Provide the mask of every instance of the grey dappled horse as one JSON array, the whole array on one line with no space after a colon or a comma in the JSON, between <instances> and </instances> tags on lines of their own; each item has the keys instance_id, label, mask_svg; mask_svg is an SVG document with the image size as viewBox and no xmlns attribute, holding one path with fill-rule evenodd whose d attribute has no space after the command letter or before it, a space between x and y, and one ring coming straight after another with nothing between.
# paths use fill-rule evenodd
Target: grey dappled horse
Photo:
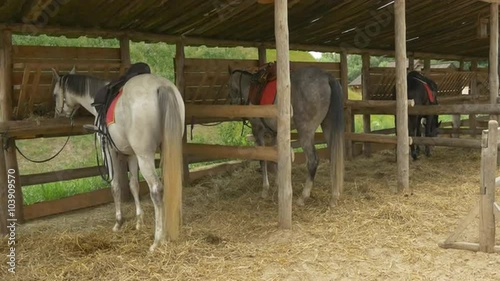
<instances>
[{"instance_id":1,"label":"grey dappled horse","mask_svg":"<svg viewBox=\"0 0 500 281\"><path fill-rule=\"evenodd\" d=\"M143 213L139 199L138 167L148 184L155 211L155 229L154 242L150 248L151 252L165 239L164 222L163 187L155 169L155 154L160 145L162 150L162 163L167 166L167 173L164 177L166 186L182 186L182 138L184 130L185 107L181 96L175 85L167 79L151 74L143 74L131 78L123 87L123 92L115 107L115 122L109 126L108 130L116 149L107 142L109 154L104 156L109 158L112 163L117 163L118 152L127 156L130 174L130 189L135 201L137 220L135 228L139 229L143 223ZM54 69L55 84L53 92L56 106L55 113L56 117L61 116L71 117L81 105L96 117L98 115L92 104L98 89L110 82L93 77L71 73L60 77ZM113 198L116 208L116 223L112 230L118 231L123 223L118 177L114 176L111 181ZM109 170L110 175L117 175L118 165L112 165L113 171Z\"/></svg>"},{"instance_id":2,"label":"grey dappled horse","mask_svg":"<svg viewBox=\"0 0 500 281\"><path fill-rule=\"evenodd\" d=\"M314 144L314 137L316 129L321 125L325 139L330 150L330 162L331 194L330 205L335 206L343 188L344 156L344 129L343 100L341 86L330 74L317 67L304 67L291 72L291 80L292 128L297 129L299 140L307 159L308 175L301 195L296 202L302 206L310 195L319 161ZM229 90L232 104L248 105L249 90L252 82L252 73L242 70L233 70L229 68L230 77L229 84ZM276 138L277 126L276 119L251 118L252 132L255 137L257 145L261 146L265 145L264 140L265 134L271 132L274 145ZM267 198L269 187L266 161L261 161L263 177L263 185L262 196Z\"/></svg>"}]
</instances>

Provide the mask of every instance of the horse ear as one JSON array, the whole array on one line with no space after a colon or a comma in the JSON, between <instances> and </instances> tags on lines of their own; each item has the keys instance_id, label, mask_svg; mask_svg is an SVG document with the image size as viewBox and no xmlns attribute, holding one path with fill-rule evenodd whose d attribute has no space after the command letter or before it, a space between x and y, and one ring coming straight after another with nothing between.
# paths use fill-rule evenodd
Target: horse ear
<instances>
[{"instance_id":1,"label":"horse ear","mask_svg":"<svg viewBox=\"0 0 500 281\"><path fill-rule=\"evenodd\" d=\"M57 80L61 79L60 78L60 77L56 69L52 68L51 69L53 74L53 78Z\"/></svg>"},{"instance_id":2,"label":"horse ear","mask_svg":"<svg viewBox=\"0 0 500 281\"><path fill-rule=\"evenodd\" d=\"M439 121L437 125L438 129L440 126L442 121Z\"/></svg>"},{"instance_id":3,"label":"horse ear","mask_svg":"<svg viewBox=\"0 0 500 281\"><path fill-rule=\"evenodd\" d=\"M68 73L70 74L76 74L76 66L73 66L72 70Z\"/></svg>"},{"instance_id":4,"label":"horse ear","mask_svg":"<svg viewBox=\"0 0 500 281\"><path fill-rule=\"evenodd\" d=\"M228 67L228 73L231 74L232 74L233 70L231 66L229 64Z\"/></svg>"}]
</instances>

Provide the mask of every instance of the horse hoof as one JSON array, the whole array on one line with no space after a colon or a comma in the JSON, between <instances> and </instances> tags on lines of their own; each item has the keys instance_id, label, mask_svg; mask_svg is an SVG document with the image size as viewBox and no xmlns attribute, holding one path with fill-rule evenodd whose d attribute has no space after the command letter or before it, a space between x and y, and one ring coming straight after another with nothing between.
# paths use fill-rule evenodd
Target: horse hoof
<instances>
[{"instance_id":1,"label":"horse hoof","mask_svg":"<svg viewBox=\"0 0 500 281\"><path fill-rule=\"evenodd\" d=\"M150 252L154 252L157 247L156 243L154 243L154 244L150 246L149 250Z\"/></svg>"},{"instance_id":2,"label":"horse hoof","mask_svg":"<svg viewBox=\"0 0 500 281\"><path fill-rule=\"evenodd\" d=\"M263 199L267 199L269 195L268 192L269 194L268 190L263 190L261 193L261 198Z\"/></svg>"},{"instance_id":3,"label":"horse hoof","mask_svg":"<svg viewBox=\"0 0 500 281\"><path fill-rule=\"evenodd\" d=\"M141 214L142 215L138 215L137 218L136 226L136 230L140 230L144 224L143 221L143 215Z\"/></svg>"},{"instance_id":4,"label":"horse hoof","mask_svg":"<svg viewBox=\"0 0 500 281\"><path fill-rule=\"evenodd\" d=\"M331 208L333 208L337 206L337 199L331 199L330 202L330 204L329 204Z\"/></svg>"},{"instance_id":5,"label":"horse hoof","mask_svg":"<svg viewBox=\"0 0 500 281\"><path fill-rule=\"evenodd\" d=\"M299 197L296 202L298 206L304 206L305 204L304 200L305 201L302 197Z\"/></svg>"},{"instance_id":6,"label":"horse hoof","mask_svg":"<svg viewBox=\"0 0 500 281\"><path fill-rule=\"evenodd\" d=\"M114 231L112 232L116 232L120 231L121 227L121 225L119 225L118 223L116 224L115 225L112 230Z\"/></svg>"}]
</instances>

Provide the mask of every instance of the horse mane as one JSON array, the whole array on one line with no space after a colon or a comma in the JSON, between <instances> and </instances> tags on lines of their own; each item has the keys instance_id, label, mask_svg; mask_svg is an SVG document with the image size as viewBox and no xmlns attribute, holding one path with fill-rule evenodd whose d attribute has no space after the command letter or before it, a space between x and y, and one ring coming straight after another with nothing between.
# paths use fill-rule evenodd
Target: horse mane
<instances>
[{"instance_id":1,"label":"horse mane","mask_svg":"<svg viewBox=\"0 0 500 281\"><path fill-rule=\"evenodd\" d=\"M109 83L109 81L87 75L77 74L67 74L62 76L59 82L59 86L64 90L62 91L68 92L77 96L81 96L82 97L88 95L94 99L99 90L107 84Z\"/></svg>"}]
</instances>

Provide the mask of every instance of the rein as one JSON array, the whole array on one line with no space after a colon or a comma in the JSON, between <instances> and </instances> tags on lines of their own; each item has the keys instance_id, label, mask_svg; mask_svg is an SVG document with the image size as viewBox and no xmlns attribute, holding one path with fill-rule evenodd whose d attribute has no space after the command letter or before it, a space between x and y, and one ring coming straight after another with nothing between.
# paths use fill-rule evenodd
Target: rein
<instances>
[{"instance_id":1,"label":"rein","mask_svg":"<svg viewBox=\"0 0 500 281\"><path fill-rule=\"evenodd\" d=\"M71 136L68 136L64 144L60 150L54 155L46 159L42 160L35 160L28 157L23 153L17 145L16 143L15 146L15 147L18 153L29 162L38 163L45 163L57 157L64 149L68 143ZM73 132L74 126L73 119L71 115L70 121L71 125L71 129L70 134Z\"/></svg>"}]
</instances>

